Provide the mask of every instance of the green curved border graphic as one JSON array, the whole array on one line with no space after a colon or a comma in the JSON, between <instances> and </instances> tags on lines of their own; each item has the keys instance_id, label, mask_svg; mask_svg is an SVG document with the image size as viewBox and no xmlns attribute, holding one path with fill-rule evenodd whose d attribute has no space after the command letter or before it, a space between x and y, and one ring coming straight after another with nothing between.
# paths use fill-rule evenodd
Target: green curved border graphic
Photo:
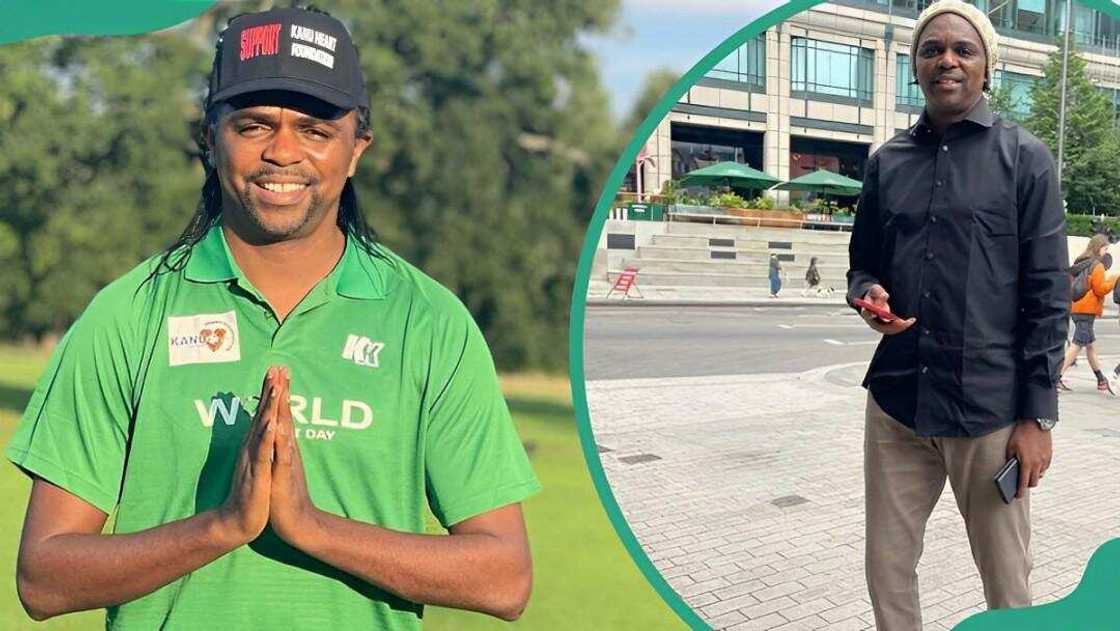
<instances>
[{"instance_id":1,"label":"green curved border graphic","mask_svg":"<svg viewBox=\"0 0 1120 631\"><path fill-rule=\"evenodd\" d=\"M0 44L48 35L81 35L88 36L131 35L170 27L198 16L215 4L215 0L9 0L0 4Z\"/></svg>"},{"instance_id":2,"label":"green curved border graphic","mask_svg":"<svg viewBox=\"0 0 1120 631\"><path fill-rule=\"evenodd\" d=\"M684 601L663 578L644 551L624 518L603 470L591 426L586 394L584 367L584 331L587 293L594 254L614 195L645 141L684 93L719 62L749 40L771 27L822 2L818 0L793 0L761 16L722 42L685 73L658 102L636 130L607 179L588 227L574 282L569 331L570 347L569 359L571 388L581 444L588 468L604 509L630 556L659 595L681 619L693 629L705 630L711 629ZM1069 596L1054 603L1025 609L989 611L973 615L955 628L966 631L998 631L1046 629L1103 629L1102 620L1116 620L1114 628L1120 628L1118 617L1120 589L1120 538L1100 546L1092 558L1081 583ZM1082 4L1120 19L1120 7L1107 0L1077 0Z\"/></svg>"},{"instance_id":3,"label":"green curved border graphic","mask_svg":"<svg viewBox=\"0 0 1120 631\"><path fill-rule=\"evenodd\" d=\"M1020 631L1048 631L1058 629L1075 629L1079 631L1114 629L1120 627L1120 602L1117 598L1120 589L1120 537L1103 544L1090 558L1081 582L1068 596L1055 602L1023 609L989 611L973 615L955 627L955 631L987 631L1009 629Z\"/></svg>"}]
</instances>

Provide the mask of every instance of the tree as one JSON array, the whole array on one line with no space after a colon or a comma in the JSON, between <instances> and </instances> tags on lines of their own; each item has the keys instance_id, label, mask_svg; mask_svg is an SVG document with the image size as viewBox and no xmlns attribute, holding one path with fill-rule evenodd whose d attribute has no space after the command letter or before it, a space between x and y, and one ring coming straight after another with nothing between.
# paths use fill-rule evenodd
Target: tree
<instances>
[{"instance_id":1,"label":"tree","mask_svg":"<svg viewBox=\"0 0 1120 631\"><path fill-rule=\"evenodd\" d=\"M201 171L193 162L189 123L195 115L191 93L202 81L206 54L172 35L143 39L47 39L0 48L0 111L6 151L0 156L0 234L11 234L16 245L6 249L0 236L0 251L14 257L6 268L2 326L5 334L41 337L65 329L99 288L166 244L191 214ZM179 86L165 87L166 77L174 77Z\"/></svg>"},{"instance_id":2,"label":"tree","mask_svg":"<svg viewBox=\"0 0 1120 631\"><path fill-rule=\"evenodd\" d=\"M1112 105L1107 96L1093 85L1085 74L1086 61L1072 49L1067 62L1067 92L1062 187L1070 212L1120 214L1120 175L1116 171L1114 163L1120 143L1114 123ZM1058 40L1058 50L1050 55L1044 70L1044 77L1035 83L1031 90L1031 113L1024 121L1024 126L1047 144L1056 158L1063 42Z\"/></svg>"},{"instance_id":3,"label":"tree","mask_svg":"<svg viewBox=\"0 0 1120 631\"><path fill-rule=\"evenodd\" d=\"M501 367L560 366L567 358L567 317L579 245L602 182L620 146L592 58L578 43L579 32L609 27L618 3L574 0L552 3L510 0L463 3L423 3L340 0L325 6L337 15L346 16L359 48L373 104L374 143L357 176L359 194L385 242L457 293L477 318Z\"/></svg>"},{"instance_id":4,"label":"tree","mask_svg":"<svg viewBox=\"0 0 1120 631\"><path fill-rule=\"evenodd\" d=\"M501 368L558 367L567 359L567 314L580 243L602 181L621 146L594 63L579 41L580 33L610 27L618 1L567 0L545 4L523 0L486 0L470 3L336 0L316 3L348 24L358 45L372 103L373 144L354 179L365 211L387 245L459 294L479 323ZM232 15L261 8L257 2L223 3L194 23L147 36L98 39L42 39L0 49L0 127L6 147L0 158L0 265L0 334L43 336L63 331L98 288L173 240L193 212L203 179L191 132L197 126L215 35Z\"/></svg>"},{"instance_id":5,"label":"tree","mask_svg":"<svg viewBox=\"0 0 1120 631\"><path fill-rule=\"evenodd\" d=\"M1019 109L1021 104L1014 94L1012 87L1007 83L995 86L989 94L989 108L1002 117L1013 121L1022 125L1024 117L1022 116Z\"/></svg>"},{"instance_id":6,"label":"tree","mask_svg":"<svg viewBox=\"0 0 1120 631\"><path fill-rule=\"evenodd\" d=\"M630 112L622 126L622 132L627 135L632 134L661 99L680 78L680 74L669 68L658 68L646 74L638 96L631 108Z\"/></svg>"}]
</instances>

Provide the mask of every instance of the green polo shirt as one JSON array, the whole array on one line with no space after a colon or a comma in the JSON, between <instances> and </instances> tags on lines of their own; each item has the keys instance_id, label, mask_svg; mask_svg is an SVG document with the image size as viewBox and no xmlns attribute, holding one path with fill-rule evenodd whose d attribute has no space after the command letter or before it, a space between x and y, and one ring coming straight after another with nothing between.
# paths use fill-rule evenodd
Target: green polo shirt
<instances>
[{"instance_id":1,"label":"green polo shirt","mask_svg":"<svg viewBox=\"0 0 1120 631\"><path fill-rule=\"evenodd\" d=\"M109 513L116 508L115 533L136 532L214 508L226 499L242 437L248 431L267 366L280 363L291 367L292 409L311 497L320 510L405 532L424 532L426 504L445 526L520 500L540 490L500 392L491 356L480 332L467 311L453 294L382 246L369 253L351 236L338 264L281 323L236 265L219 226L213 227L180 268L149 277L159 258L150 259L101 291L57 347L5 454L11 461ZM398 598L291 548L267 531L257 540L144 597L108 610L109 629L419 629L423 606Z\"/></svg>"}]
</instances>

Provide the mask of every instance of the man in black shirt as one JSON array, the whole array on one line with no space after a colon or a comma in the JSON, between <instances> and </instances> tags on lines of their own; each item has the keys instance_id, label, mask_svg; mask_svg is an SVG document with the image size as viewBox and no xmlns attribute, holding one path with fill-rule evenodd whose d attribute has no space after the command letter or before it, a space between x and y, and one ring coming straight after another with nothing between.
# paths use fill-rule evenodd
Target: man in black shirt
<instances>
[{"instance_id":1,"label":"man in black shirt","mask_svg":"<svg viewBox=\"0 0 1120 631\"><path fill-rule=\"evenodd\" d=\"M912 46L915 74L926 99L925 110L914 127L884 144L869 160L850 246L849 302L862 297L904 317L888 323L861 309L867 324L883 334L863 384L869 389L865 451L867 577L878 629L921 629L916 572L926 522L949 478L964 521L990 609L1030 605L1029 488L1037 485L1051 461L1051 430L1057 418L1056 384L1066 332L1069 304L1068 260L1064 216L1054 162L1046 146L1022 128L991 113L982 92L988 89L996 51L995 32L984 13L958 0L940 0L925 10L917 22ZM992 477L1013 456L1020 460L1021 473L1017 499L1004 505Z\"/></svg>"}]
</instances>

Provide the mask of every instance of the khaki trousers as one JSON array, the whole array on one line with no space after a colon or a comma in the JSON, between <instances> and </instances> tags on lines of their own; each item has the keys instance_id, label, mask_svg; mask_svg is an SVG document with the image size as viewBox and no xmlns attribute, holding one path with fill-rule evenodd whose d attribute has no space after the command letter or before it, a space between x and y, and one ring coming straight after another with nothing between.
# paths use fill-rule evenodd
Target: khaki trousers
<instances>
[{"instance_id":1,"label":"khaki trousers","mask_svg":"<svg viewBox=\"0 0 1120 631\"><path fill-rule=\"evenodd\" d=\"M1006 462L1005 450L1014 425L978 438L922 438L886 414L868 393L866 413L865 454L866 542L866 575L878 630L883 631L920 631L922 626L916 569L921 555L926 523L943 490L947 476L966 527L972 555L981 576L987 605L992 609L1030 606L1029 574L1033 565L1030 550L1029 496L1014 500L1010 505L1003 503L993 482L994 475Z\"/></svg>"}]
</instances>

